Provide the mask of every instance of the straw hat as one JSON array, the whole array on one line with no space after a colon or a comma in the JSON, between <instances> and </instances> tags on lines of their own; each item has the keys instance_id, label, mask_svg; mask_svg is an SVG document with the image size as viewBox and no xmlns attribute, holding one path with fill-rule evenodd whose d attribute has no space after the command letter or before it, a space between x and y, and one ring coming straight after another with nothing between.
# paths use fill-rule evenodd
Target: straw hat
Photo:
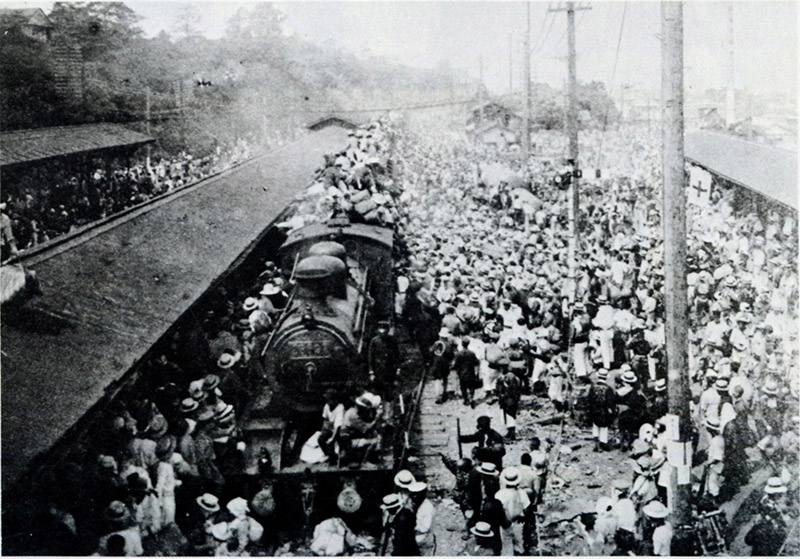
<instances>
[{"instance_id":1,"label":"straw hat","mask_svg":"<svg viewBox=\"0 0 800 559\"><path fill-rule=\"evenodd\" d=\"M409 485L408 489L410 493L419 493L425 491L428 487L427 483L420 481L416 481Z\"/></svg>"},{"instance_id":2,"label":"straw hat","mask_svg":"<svg viewBox=\"0 0 800 559\"><path fill-rule=\"evenodd\" d=\"M413 474L408 470L400 470L394 477L394 484L399 488L404 489L408 489L416 480Z\"/></svg>"},{"instance_id":3,"label":"straw hat","mask_svg":"<svg viewBox=\"0 0 800 559\"><path fill-rule=\"evenodd\" d=\"M122 501L112 501L108 506L104 512L105 519L117 525L121 525L127 522L132 518L129 510Z\"/></svg>"},{"instance_id":4,"label":"straw hat","mask_svg":"<svg viewBox=\"0 0 800 559\"><path fill-rule=\"evenodd\" d=\"M769 379L766 383L762 390L765 394L773 396L777 395L779 391L778 387L778 383L773 379Z\"/></svg>"},{"instance_id":5,"label":"straw hat","mask_svg":"<svg viewBox=\"0 0 800 559\"><path fill-rule=\"evenodd\" d=\"M267 282L262 288L259 295L269 296L276 295L282 290L272 282Z\"/></svg>"},{"instance_id":6,"label":"straw hat","mask_svg":"<svg viewBox=\"0 0 800 559\"><path fill-rule=\"evenodd\" d=\"M631 371L625 371L625 372L621 377L622 382L628 384L635 384L638 380L636 374Z\"/></svg>"},{"instance_id":7,"label":"straw hat","mask_svg":"<svg viewBox=\"0 0 800 559\"><path fill-rule=\"evenodd\" d=\"M664 378L660 378L656 380L655 387L655 391L658 392L663 392L667 390L667 380Z\"/></svg>"},{"instance_id":8,"label":"straw hat","mask_svg":"<svg viewBox=\"0 0 800 559\"><path fill-rule=\"evenodd\" d=\"M180 411L185 414L188 414L198 409L199 405L198 401L192 398L186 398L181 401L180 407Z\"/></svg>"},{"instance_id":9,"label":"straw hat","mask_svg":"<svg viewBox=\"0 0 800 559\"><path fill-rule=\"evenodd\" d=\"M786 493L788 490L787 486L785 485L780 477L770 477L766 485L765 490L766 494L777 494Z\"/></svg>"},{"instance_id":10,"label":"straw hat","mask_svg":"<svg viewBox=\"0 0 800 559\"><path fill-rule=\"evenodd\" d=\"M519 470L514 467L510 467L504 469L501 474L501 478L507 487L514 488L518 487L520 482L519 475Z\"/></svg>"},{"instance_id":11,"label":"straw hat","mask_svg":"<svg viewBox=\"0 0 800 559\"><path fill-rule=\"evenodd\" d=\"M487 475L491 475L493 476L498 474L497 466L493 463L489 462L482 462L476 469L481 473Z\"/></svg>"},{"instance_id":12,"label":"straw hat","mask_svg":"<svg viewBox=\"0 0 800 559\"><path fill-rule=\"evenodd\" d=\"M201 508L207 512L212 513L220 511L219 501L218 499L214 494L206 493L196 498L196 502Z\"/></svg>"},{"instance_id":13,"label":"straw hat","mask_svg":"<svg viewBox=\"0 0 800 559\"><path fill-rule=\"evenodd\" d=\"M402 502L401 498L399 494L394 493L384 496L382 501L381 508L386 511L390 511L398 508L401 506Z\"/></svg>"},{"instance_id":14,"label":"straw hat","mask_svg":"<svg viewBox=\"0 0 800 559\"><path fill-rule=\"evenodd\" d=\"M719 431L720 429L720 422L717 418L711 417L706 417L705 422L705 426L709 429L711 429Z\"/></svg>"},{"instance_id":15,"label":"straw hat","mask_svg":"<svg viewBox=\"0 0 800 559\"><path fill-rule=\"evenodd\" d=\"M642 510L647 517L659 519L668 517L669 512L667 508L664 504L657 500L653 500L645 505Z\"/></svg>"},{"instance_id":16,"label":"straw hat","mask_svg":"<svg viewBox=\"0 0 800 559\"><path fill-rule=\"evenodd\" d=\"M258 308L258 300L253 297L247 297L243 304L243 310L249 312L254 310Z\"/></svg>"},{"instance_id":17,"label":"straw hat","mask_svg":"<svg viewBox=\"0 0 800 559\"><path fill-rule=\"evenodd\" d=\"M469 531L474 535L478 537L485 538L493 538L494 534L489 523L482 521L478 521Z\"/></svg>"},{"instance_id":18,"label":"straw hat","mask_svg":"<svg viewBox=\"0 0 800 559\"><path fill-rule=\"evenodd\" d=\"M218 367L225 369L233 367L241 358L242 354L238 351L232 354L225 352L220 356L217 362Z\"/></svg>"}]
</instances>

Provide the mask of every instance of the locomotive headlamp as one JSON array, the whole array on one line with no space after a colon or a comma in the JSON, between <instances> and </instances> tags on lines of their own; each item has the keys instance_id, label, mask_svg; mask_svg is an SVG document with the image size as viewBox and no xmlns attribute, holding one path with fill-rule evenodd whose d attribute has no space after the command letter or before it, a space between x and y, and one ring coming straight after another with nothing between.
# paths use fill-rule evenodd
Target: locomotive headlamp
<instances>
[{"instance_id":1,"label":"locomotive headlamp","mask_svg":"<svg viewBox=\"0 0 800 559\"><path fill-rule=\"evenodd\" d=\"M301 320L304 325L309 328L313 327L315 325L316 321L310 306L306 306L301 317Z\"/></svg>"}]
</instances>

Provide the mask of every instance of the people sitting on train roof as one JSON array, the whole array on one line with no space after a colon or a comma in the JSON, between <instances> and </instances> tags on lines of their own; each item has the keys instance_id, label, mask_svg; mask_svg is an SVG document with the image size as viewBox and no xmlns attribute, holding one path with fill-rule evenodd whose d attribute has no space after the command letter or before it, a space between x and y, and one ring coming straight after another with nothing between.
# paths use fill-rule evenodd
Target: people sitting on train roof
<instances>
[{"instance_id":1,"label":"people sitting on train roof","mask_svg":"<svg viewBox=\"0 0 800 559\"><path fill-rule=\"evenodd\" d=\"M343 419L340 437L340 443L341 463L356 466L360 463L379 460L380 452L380 397L370 393L365 393L355 399L355 405L346 411Z\"/></svg>"}]
</instances>

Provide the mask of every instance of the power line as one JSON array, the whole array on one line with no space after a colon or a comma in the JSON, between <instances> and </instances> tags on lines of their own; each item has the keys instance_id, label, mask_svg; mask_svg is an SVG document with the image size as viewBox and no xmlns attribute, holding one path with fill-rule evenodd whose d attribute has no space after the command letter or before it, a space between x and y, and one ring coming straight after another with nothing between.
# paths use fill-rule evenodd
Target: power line
<instances>
[{"instance_id":1,"label":"power line","mask_svg":"<svg viewBox=\"0 0 800 559\"><path fill-rule=\"evenodd\" d=\"M613 93L613 87L615 79L622 38L628 4L626 1L623 5L623 10L616 49L611 79L609 83L609 94ZM596 168L600 169L604 136L607 128L608 116L610 109L610 104L606 109L604 117L603 128L601 132L596 163Z\"/></svg>"},{"instance_id":2,"label":"power line","mask_svg":"<svg viewBox=\"0 0 800 559\"><path fill-rule=\"evenodd\" d=\"M554 55L558 47L560 47L567 33L567 28L565 28L558 40L553 46L549 52ZM576 28L579 27L587 13L588 12L583 12L579 17L576 24ZM578 10L582 10L587 8L578 8ZM551 10L555 12L560 10Z\"/></svg>"},{"instance_id":3,"label":"power line","mask_svg":"<svg viewBox=\"0 0 800 559\"><path fill-rule=\"evenodd\" d=\"M553 27L556 18L553 16L550 21L550 24L541 41L535 50L532 54L532 56L537 56L542 50L547 43L546 42L549 37ZM549 6L546 14L545 21L551 13Z\"/></svg>"}]
</instances>

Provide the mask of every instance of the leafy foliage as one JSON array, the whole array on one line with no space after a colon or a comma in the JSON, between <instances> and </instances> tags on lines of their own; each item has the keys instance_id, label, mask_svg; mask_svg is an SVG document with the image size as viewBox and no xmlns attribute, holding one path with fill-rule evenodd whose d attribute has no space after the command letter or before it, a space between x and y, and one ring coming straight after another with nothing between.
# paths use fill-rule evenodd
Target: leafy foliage
<instances>
[{"instance_id":1,"label":"leafy foliage","mask_svg":"<svg viewBox=\"0 0 800 559\"><path fill-rule=\"evenodd\" d=\"M228 21L225 36L214 41L200 35L193 10L179 10L173 26L153 38L145 38L139 26L141 17L121 2L56 2L49 16L56 27L56 40L79 46L82 93L78 98L58 97L53 86L53 67L47 50L53 47L10 34L0 38L0 97L3 110L0 123L3 129L98 121L128 122L142 130L149 98L152 118L150 129L165 149L180 149L184 146L212 145L247 133L259 136L271 130L291 130L336 110L369 107L389 107L410 103L466 97L456 71L443 62L436 70L411 69L379 58L361 59L332 45L319 46L283 33L283 15L273 4L261 3L240 10ZM534 96L534 123L543 129L563 126L563 94L544 86ZM597 124L607 112L612 120L617 114L601 83L582 86L578 102Z\"/></svg>"}]
</instances>

